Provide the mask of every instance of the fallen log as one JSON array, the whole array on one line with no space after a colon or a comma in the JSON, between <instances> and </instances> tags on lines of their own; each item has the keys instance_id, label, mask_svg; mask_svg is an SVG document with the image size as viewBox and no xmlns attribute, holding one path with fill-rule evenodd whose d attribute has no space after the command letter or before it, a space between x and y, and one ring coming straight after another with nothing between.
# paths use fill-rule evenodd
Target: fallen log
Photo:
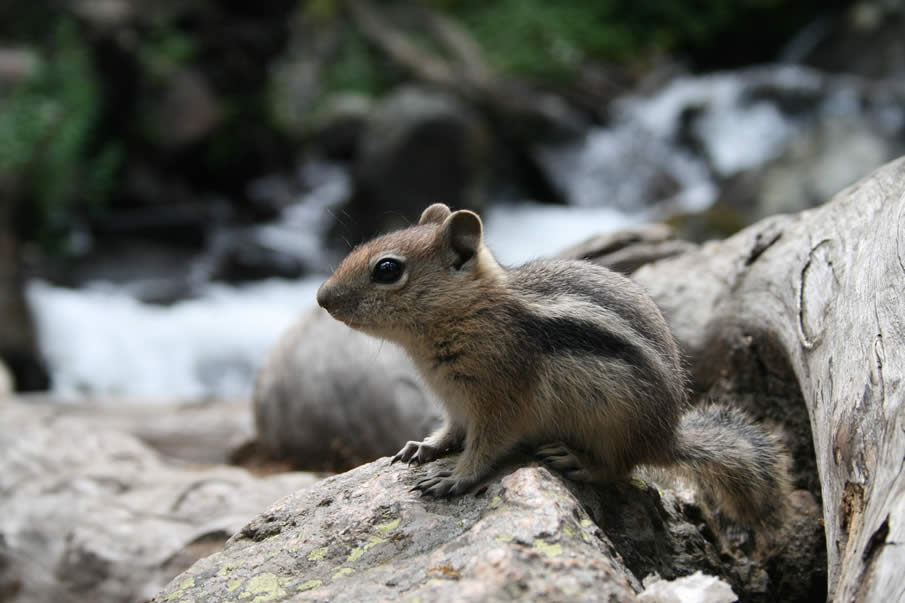
<instances>
[{"instance_id":1,"label":"fallen log","mask_svg":"<svg viewBox=\"0 0 905 603\"><path fill-rule=\"evenodd\" d=\"M724 241L704 244L695 250L641 268L632 276L648 289L660 305L690 359L694 381L699 387L720 377L730 368L739 373L739 364L727 365L732 350L749 349L748 368L765 373L764 380L791 370L800 388L810 421L821 487L828 554L828 587L830 600L896 601L905 599L901 568L905 566L905 408L905 356L902 352L905 339L905 158L900 158L846 189L824 206L798 214L769 217Z\"/></svg>"}]
</instances>

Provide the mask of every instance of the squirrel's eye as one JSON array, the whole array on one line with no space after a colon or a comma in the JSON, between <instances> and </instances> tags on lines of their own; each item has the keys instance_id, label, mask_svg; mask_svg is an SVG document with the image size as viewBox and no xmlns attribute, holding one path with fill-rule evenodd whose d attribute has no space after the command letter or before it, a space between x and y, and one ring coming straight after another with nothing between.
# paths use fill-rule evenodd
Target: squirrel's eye
<instances>
[{"instance_id":1,"label":"squirrel's eye","mask_svg":"<svg viewBox=\"0 0 905 603\"><path fill-rule=\"evenodd\" d=\"M400 279L404 272L404 264L398 260L390 258L383 258L377 262L372 271L371 277L372 281L385 284L394 283Z\"/></svg>"}]
</instances>

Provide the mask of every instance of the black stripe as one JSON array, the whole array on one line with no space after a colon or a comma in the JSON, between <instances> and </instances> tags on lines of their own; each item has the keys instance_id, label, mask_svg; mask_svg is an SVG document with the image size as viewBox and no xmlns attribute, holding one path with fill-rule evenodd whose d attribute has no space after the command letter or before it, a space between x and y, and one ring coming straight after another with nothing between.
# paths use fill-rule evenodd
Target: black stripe
<instances>
[{"instance_id":1,"label":"black stripe","mask_svg":"<svg viewBox=\"0 0 905 603\"><path fill-rule=\"evenodd\" d=\"M520 311L515 318L526 341L542 354L568 353L604 356L621 360L634 367L648 369L651 365L640 348L624 338L610 331L604 330L594 323L584 320L562 317L552 318L539 316Z\"/></svg>"},{"instance_id":2,"label":"black stripe","mask_svg":"<svg viewBox=\"0 0 905 603\"><path fill-rule=\"evenodd\" d=\"M561 274L547 274L545 279L534 279L529 286L529 290L544 296L555 297L564 295L581 297L590 302L600 307L610 309L627 322L630 327L654 345L660 346L663 342L662 330L652 325L639 310L636 301L623 298L612 294L602 285L598 286L591 280L581 280L574 278L566 278Z\"/></svg>"}]
</instances>

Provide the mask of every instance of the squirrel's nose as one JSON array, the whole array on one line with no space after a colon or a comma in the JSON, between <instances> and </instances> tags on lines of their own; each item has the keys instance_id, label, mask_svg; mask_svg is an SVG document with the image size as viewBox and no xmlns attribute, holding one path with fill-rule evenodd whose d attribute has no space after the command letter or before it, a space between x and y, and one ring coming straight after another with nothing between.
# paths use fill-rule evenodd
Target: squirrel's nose
<instances>
[{"instance_id":1,"label":"squirrel's nose","mask_svg":"<svg viewBox=\"0 0 905 603\"><path fill-rule=\"evenodd\" d=\"M328 282L324 282L318 289L316 297L318 305L329 311L336 298L335 287L330 286Z\"/></svg>"}]
</instances>

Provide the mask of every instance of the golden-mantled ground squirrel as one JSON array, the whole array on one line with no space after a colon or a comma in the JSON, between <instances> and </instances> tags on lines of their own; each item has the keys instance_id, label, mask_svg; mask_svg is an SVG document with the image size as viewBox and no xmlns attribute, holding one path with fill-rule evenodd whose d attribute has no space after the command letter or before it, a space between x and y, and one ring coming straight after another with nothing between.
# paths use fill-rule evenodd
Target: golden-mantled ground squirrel
<instances>
[{"instance_id":1,"label":"golden-mantled ground squirrel","mask_svg":"<svg viewBox=\"0 0 905 603\"><path fill-rule=\"evenodd\" d=\"M605 482L625 478L636 465L668 466L697 479L735 519L748 525L774 523L780 519L788 487L785 456L775 436L759 428L738 410L716 406L689 409L678 347L658 307L636 283L603 267L580 261L535 261L516 268L503 268L483 243L481 219L472 211L452 211L441 203L425 209L418 225L374 239L354 249L318 291L317 300L332 316L363 332L401 344L445 405L445 423L422 442L409 441L392 460L426 463L451 450L463 450L453 471L425 477L414 487L424 495L449 496L463 493L488 475L494 464L518 445L532 445L545 463L575 480Z\"/></svg>"}]
</instances>

